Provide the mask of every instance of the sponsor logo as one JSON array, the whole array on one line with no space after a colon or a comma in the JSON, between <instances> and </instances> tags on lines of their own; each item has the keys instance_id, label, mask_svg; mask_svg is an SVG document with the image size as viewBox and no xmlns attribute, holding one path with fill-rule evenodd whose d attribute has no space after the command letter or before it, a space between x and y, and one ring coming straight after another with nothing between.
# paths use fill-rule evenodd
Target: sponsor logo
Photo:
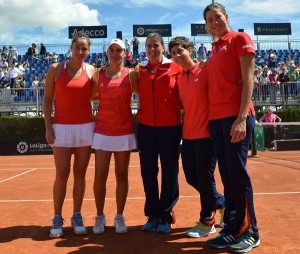
<instances>
[{"instance_id":1,"label":"sponsor logo","mask_svg":"<svg viewBox=\"0 0 300 254\"><path fill-rule=\"evenodd\" d=\"M26 142L21 142L17 144L17 151L22 154L27 152L28 148L28 146Z\"/></svg>"},{"instance_id":2,"label":"sponsor logo","mask_svg":"<svg viewBox=\"0 0 300 254\"><path fill-rule=\"evenodd\" d=\"M145 32L144 28L140 27L137 29L137 33L140 35L143 35Z\"/></svg>"},{"instance_id":3,"label":"sponsor logo","mask_svg":"<svg viewBox=\"0 0 300 254\"><path fill-rule=\"evenodd\" d=\"M254 48L254 46L250 44L246 44L248 45L244 45L243 48L243 49L248 48Z\"/></svg>"},{"instance_id":4,"label":"sponsor logo","mask_svg":"<svg viewBox=\"0 0 300 254\"><path fill-rule=\"evenodd\" d=\"M38 151L44 150L48 150L52 147L49 144L45 143L27 143L22 141L17 144L17 151L21 154L25 154L23 153Z\"/></svg>"},{"instance_id":5,"label":"sponsor logo","mask_svg":"<svg viewBox=\"0 0 300 254\"><path fill-rule=\"evenodd\" d=\"M224 50L227 51L227 45L225 45L219 50L222 51Z\"/></svg>"}]
</instances>

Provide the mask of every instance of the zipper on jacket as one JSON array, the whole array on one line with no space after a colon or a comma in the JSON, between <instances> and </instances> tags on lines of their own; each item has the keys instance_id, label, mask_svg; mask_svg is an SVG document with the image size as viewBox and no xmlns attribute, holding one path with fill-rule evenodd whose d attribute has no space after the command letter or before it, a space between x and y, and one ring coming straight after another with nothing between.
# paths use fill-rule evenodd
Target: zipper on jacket
<instances>
[{"instance_id":1,"label":"zipper on jacket","mask_svg":"<svg viewBox=\"0 0 300 254\"><path fill-rule=\"evenodd\" d=\"M154 92L155 88L155 79L151 79L152 85L152 92L153 100L154 116L154 125L156 128L156 105L155 90Z\"/></svg>"}]
</instances>

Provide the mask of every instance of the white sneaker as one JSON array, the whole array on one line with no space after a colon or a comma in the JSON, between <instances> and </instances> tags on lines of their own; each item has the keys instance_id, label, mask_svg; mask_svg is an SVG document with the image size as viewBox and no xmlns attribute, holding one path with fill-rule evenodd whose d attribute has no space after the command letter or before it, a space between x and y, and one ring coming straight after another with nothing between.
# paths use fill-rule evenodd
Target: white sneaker
<instances>
[{"instance_id":1,"label":"white sneaker","mask_svg":"<svg viewBox=\"0 0 300 254\"><path fill-rule=\"evenodd\" d=\"M192 228L186 231L186 235L191 236L189 237L194 237L198 238L201 237L209 235L207 234L212 234L216 232L214 225L210 226L208 226L200 222L197 222L195 226Z\"/></svg>"},{"instance_id":2,"label":"white sneaker","mask_svg":"<svg viewBox=\"0 0 300 254\"><path fill-rule=\"evenodd\" d=\"M126 224L125 223L125 219L122 214L117 214L115 217L114 222L114 226L116 230L116 233L126 233L128 231L127 228Z\"/></svg>"},{"instance_id":3,"label":"white sneaker","mask_svg":"<svg viewBox=\"0 0 300 254\"><path fill-rule=\"evenodd\" d=\"M83 219L80 212L75 212L72 218L71 219L71 229L73 229L75 234L79 235L86 234L87 232L86 228L83 224Z\"/></svg>"},{"instance_id":4,"label":"white sneaker","mask_svg":"<svg viewBox=\"0 0 300 254\"><path fill-rule=\"evenodd\" d=\"M104 213L103 215L99 215L95 217L95 222L93 228L93 233L96 234L100 234L104 233L105 230L106 220Z\"/></svg>"},{"instance_id":5,"label":"white sneaker","mask_svg":"<svg viewBox=\"0 0 300 254\"><path fill-rule=\"evenodd\" d=\"M63 235L63 228L62 230L63 223L63 219L61 215L59 214L60 215L55 215L55 216L52 221L53 223L53 224L50 230L50 237L57 238L62 237Z\"/></svg>"}]
</instances>

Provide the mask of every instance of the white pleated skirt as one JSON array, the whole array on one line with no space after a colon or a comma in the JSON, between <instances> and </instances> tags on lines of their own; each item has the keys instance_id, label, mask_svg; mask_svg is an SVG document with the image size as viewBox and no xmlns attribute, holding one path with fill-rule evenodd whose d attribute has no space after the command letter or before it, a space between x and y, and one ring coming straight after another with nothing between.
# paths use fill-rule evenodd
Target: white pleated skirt
<instances>
[{"instance_id":1,"label":"white pleated skirt","mask_svg":"<svg viewBox=\"0 0 300 254\"><path fill-rule=\"evenodd\" d=\"M130 151L136 149L137 147L135 136L135 134L124 135L120 136L109 136L96 133L95 132L93 139L92 148L96 150L102 149L101 150L114 152L121 151Z\"/></svg>"},{"instance_id":2,"label":"white pleated skirt","mask_svg":"<svg viewBox=\"0 0 300 254\"><path fill-rule=\"evenodd\" d=\"M91 146L92 142L93 142L94 130L95 123L93 122L89 122L91 123L81 124L53 124L53 128L55 133L55 141L53 146L60 147L78 147Z\"/></svg>"}]
</instances>

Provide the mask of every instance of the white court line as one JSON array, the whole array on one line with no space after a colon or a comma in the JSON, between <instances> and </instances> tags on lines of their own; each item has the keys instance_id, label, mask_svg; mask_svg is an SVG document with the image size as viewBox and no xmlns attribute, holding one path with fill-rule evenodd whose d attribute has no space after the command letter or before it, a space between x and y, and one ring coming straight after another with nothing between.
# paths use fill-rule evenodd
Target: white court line
<instances>
[{"instance_id":1,"label":"white court line","mask_svg":"<svg viewBox=\"0 0 300 254\"><path fill-rule=\"evenodd\" d=\"M2 183L15 178L23 175L33 171L37 169L35 168L30 170L29 170L20 174L16 175L12 177L10 177L0 181L0 183Z\"/></svg>"},{"instance_id":2,"label":"white court line","mask_svg":"<svg viewBox=\"0 0 300 254\"><path fill-rule=\"evenodd\" d=\"M53 202L53 200L51 199L43 199L37 200L31 199L33 200L0 200L0 203L6 203L31 202ZM268 193L264 192L260 193L254 193L254 195L283 195L296 194L300 194L300 191L296 191L298 192L272 192ZM179 199L200 198L200 196L198 195L192 195L190 196L180 196ZM127 200L143 200L146 198L144 197L128 197ZM86 198L88 199L84 199L84 201L94 201L94 198ZM114 200L117 198L106 198L106 200ZM74 201L71 199L65 199L65 201Z\"/></svg>"}]
</instances>

